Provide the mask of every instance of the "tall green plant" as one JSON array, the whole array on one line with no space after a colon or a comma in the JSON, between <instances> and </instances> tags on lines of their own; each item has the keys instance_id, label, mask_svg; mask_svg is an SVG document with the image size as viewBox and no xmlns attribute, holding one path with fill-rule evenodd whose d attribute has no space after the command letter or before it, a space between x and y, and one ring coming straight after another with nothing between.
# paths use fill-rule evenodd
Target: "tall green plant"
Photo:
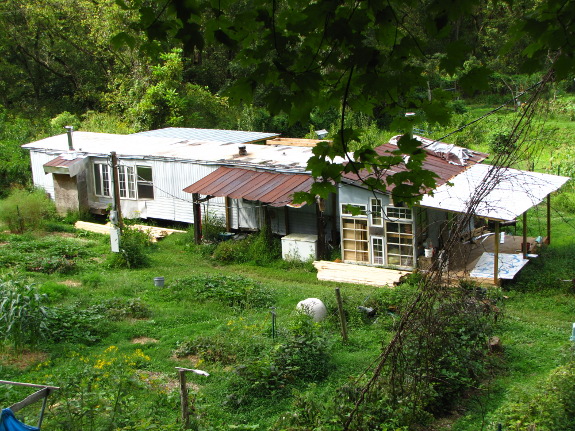
<instances>
[{"instance_id":1,"label":"tall green plant","mask_svg":"<svg viewBox=\"0 0 575 431\"><path fill-rule=\"evenodd\" d=\"M36 287L17 280L5 280L0 283L0 338L5 342L12 343L18 350L26 345L36 345L45 338L47 334L49 313L46 305L49 301L47 295L39 293Z\"/></svg>"},{"instance_id":2,"label":"tall green plant","mask_svg":"<svg viewBox=\"0 0 575 431\"><path fill-rule=\"evenodd\" d=\"M45 220L55 216L55 206L43 189L37 188L30 191L24 189L16 188L10 194L7 198L0 202L0 222L4 223L12 233L22 233L26 231L38 229L42 227Z\"/></svg>"}]
</instances>

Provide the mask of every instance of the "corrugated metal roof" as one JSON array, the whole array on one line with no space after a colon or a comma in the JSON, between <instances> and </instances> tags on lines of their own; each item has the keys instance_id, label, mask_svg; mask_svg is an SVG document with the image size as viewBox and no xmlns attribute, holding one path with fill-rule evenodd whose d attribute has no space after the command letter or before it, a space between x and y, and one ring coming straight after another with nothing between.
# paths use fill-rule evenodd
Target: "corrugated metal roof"
<instances>
[{"instance_id":1,"label":"corrugated metal roof","mask_svg":"<svg viewBox=\"0 0 575 431\"><path fill-rule=\"evenodd\" d=\"M466 160L467 165L458 165L451 162L441 155L431 151L427 151L425 148L432 140L418 136L413 136L422 143L422 149L426 151L427 155L423 163L423 169L431 171L438 175L436 182L437 187L441 186L471 166L482 161L488 157L486 153L472 152L470 158ZM367 172L366 170L362 170L358 175L352 172L343 175L344 179L356 184L360 182L360 178L364 179L371 176L376 176L376 174ZM397 145L390 142L374 148L378 155L388 156L398 149ZM408 171L404 163L401 163L384 172L381 176L384 181L386 176L401 172ZM390 192L393 189L394 185L392 184L387 187ZM389 141L394 141L395 137Z\"/></svg>"},{"instance_id":2,"label":"corrugated metal roof","mask_svg":"<svg viewBox=\"0 0 575 431\"><path fill-rule=\"evenodd\" d=\"M489 165L475 164L451 180L452 185L444 184L436 189L433 196L425 195L420 203L421 206L456 212L465 213L470 202L476 198L477 191L482 189L483 184L494 184L494 188L482 197L474 212L477 216L506 221L513 220L532 207L540 203L548 195L557 190L570 179L569 178L553 175L507 168L499 168Z\"/></svg>"},{"instance_id":3,"label":"corrugated metal roof","mask_svg":"<svg viewBox=\"0 0 575 431\"><path fill-rule=\"evenodd\" d=\"M286 174L266 172L237 168L220 167L209 175L184 189L184 192L221 197L225 196L237 199L241 198L268 203L273 206L285 206L291 204L294 193L301 191L308 192L314 180L309 174Z\"/></svg>"},{"instance_id":4,"label":"corrugated metal roof","mask_svg":"<svg viewBox=\"0 0 575 431\"><path fill-rule=\"evenodd\" d=\"M83 170L84 164L86 160L85 156L72 151L64 153L44 164L43 167L45 173L67 174L73 177Z\"/></svg>"},{"instance_id":5,"label":"corrugated metal roof","mask_svg":"<svg viewBox=\"0 0 575 431\"><path fill-rule=\"evenodd\" d=\"M59 156L52 160L51 160L43 165L45 167L60 167L65 168L69 167L74 164L83 159L82 157L78 157L75 155L71 157L65 154Z\"/></svg>"},{"instance_id":6,"label":"corrugated metal roof","mask_svg":"<svg viewBox=\"0 0 575 431\"><path fill-rule=\"evenodd\" d=\"M171 138L175 138L184 140L205 141L218 141L226 143L244 144L262 141L279 136L279 133L268 133L244 131L225 130L215 129L181 128L172 127L155 130L140 132L132 135L139 136Z\"/></svg>"},{"instance_id":7,"label":"corrugated metal roof","mask_svg":"<svg viewBox=\"0 0 575 431\"><path fill-rule=\"evenodd\" d=\"M73 142L75 151L86 156L107 157L113 150L121 158L182 160L210 164L224 164L258 168L268 168L278 170L305 172L308 160L312 155L312 148L287 146L283 145L238 144L213 140L183 140L179 138L158 137L134 134L130 135L122 135L76 131L73 135ZM67 134L61 134L23 145L25 149L47 152L55 155L69 151ZM239 156L239 145L245 145L247 155Z\"/></svg>"}]
</instances>

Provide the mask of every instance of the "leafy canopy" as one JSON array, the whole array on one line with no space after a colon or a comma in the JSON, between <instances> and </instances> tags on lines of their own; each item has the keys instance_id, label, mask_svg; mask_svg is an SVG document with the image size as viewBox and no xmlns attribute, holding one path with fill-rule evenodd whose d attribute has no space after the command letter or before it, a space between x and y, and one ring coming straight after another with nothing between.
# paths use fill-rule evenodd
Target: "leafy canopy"
<instances>
[{"instance_id":1,"label":"leafy canopy","mask_svg":"<svg viewBox=\"0 0 575 431\"><path fill-rule=\"evenodd\" d=\"M317 146L308 167L318 180L312 189L310 198L317 194L324 196L335 189L334 183L346 172L361 173L370 189L389 190L391 185L394 199L415 202L427 188L434 185L433 176L422 169L422 156L415 140L403 139L395 153L380 155L361 143L359 131L346 126L346 118L351 112L369 116L382 109L393 121L390 128L404 133L409 127L402 114L408 111L416 112L430 123L446 124L450 117L449 96L443 89L427 92L430 64L446 75L457 75L459 88L466 94L488 89L489 68L481 62L469 61L476 47L460 35L460 27L482 11L483 5L471 0L426 0L353 1L263 0L242 1L220 0L176 0L154 3L138 1L129 4L117 0L123 7L139 9L141 28L146 30L149 37L159 41L180 40L186 54L190 55L208 45L220 45L227 48L239 72L225 93L232 101L263 104L272 114L287 113L291 122L308 123L313 109L327 110L337 108L340 112L339 132L332 143ZM573 68L572 50L564 50L572 41L574 8L572 2L553 0L529 9L530 18L511 27L510 47L523 37L529 38L523 54L532 70L540 70L548 55L547 47L557 53L558 71L562 76ZM375 171L384 172L404 160L406 155L410 157L409 172L394 176L366 175ZM357 151L349 153L351 143Z\"/></svg>"}]
</instances>

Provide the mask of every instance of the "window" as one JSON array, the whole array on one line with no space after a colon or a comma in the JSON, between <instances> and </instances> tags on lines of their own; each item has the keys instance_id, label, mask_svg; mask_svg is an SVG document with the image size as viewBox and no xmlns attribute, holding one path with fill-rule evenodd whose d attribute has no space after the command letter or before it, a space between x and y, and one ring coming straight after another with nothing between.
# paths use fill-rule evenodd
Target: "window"
<instances>
[{"instance_id":1,"label":"window","mask_svg":"<svg viewBox=\"0 0 575 431\"><path fill-rule=\"evenodd\" d=\"M119 192L120 197L126 199L154 199L152 169L150 166L140 166L118 165ZM105 163L94 163L94 172L95 194L99 196L112 197L113 193L112 168Z\"/></svg>"},{"instance_id":2,"label":"window","mask_svg":"<svg viewBox=\"0 0 575 431\"><path fill-rule=\"evenodd\" d=\"M342 218L342 231L343 257L344 261L367 262L369 261L368 248L368 243L367 218Z\"/></svg>"},{"instance_id":3,"label":"window","mask_svg":"<svg viewBox=\"0 0 575 431\"><path fill-rule=\"evenodd\" d=\"M367 211L366 205L350 204L342 204L342 209L341 211L342 215L347 215L361 217L365 217L366 215L366 209Z\"/></svg>"},{"instance_id":4,"label":"window","mask_svg":"<svg viewBox=\"0 0 575 431\"><path fill-rule=\"evenodd\" d=\"M414 240L412 218L412 213L411 208L387 207L386 211L388 216L392 221L386 221L386 240L387 264L404 267L413 267L414 245Z\"/></svg>"},{"instance_id":5,"label":"window","mask_svg":"<svg viewBox=\"0 0 575 431\"><path fill-rule=\"evenodd\" d=\"M94 164L95 191L96 195L101 196L111 197L111 186L110 169L108 165L102 163Z\"/></svg>"},{"instance_id":6,"label":"window","mask_svg":"<svg viewBox=\"0 0 575 431\"><path fill-rule=\"evenodd\" d=\"M382 265L385 263L384 256L384 239L381 237L372 237L372 263L378 265Z\"/></svg>"},{"instance_id":7,"label":"window","mask_svg":"<svg viewBox=\"0 0 575 431\"><path fill-rule=\"evenodd\" d=\"M381 201L382 200L373 198L371 200L371 225L374 226L383 226L383 211Z\"/></svg>"},{"instance_id":8,"label":"window","mask_svg":"<svg viewBox=\"0 0 575 431\"><path fill-rule=\"evenodd\" d=\"M400 220L412 220L412 211L410 208L396 207L390 206L386 208L386 212L387 216L389 219Z\"/></svg>"},{"instance_id":9,"label":"window","mask_svg":"<svg viewBox=\"0 0 575 431\"><path fill-rule=\"evenodd\" d=\"M152 168L149 166L137 166L137 181L138 199L154 199Z\"/></svg>"},{"instance_id":10,"label":"window","mask_svg":"<svg viewBox=\"0 0 575 431\"><path fill-rule=\"evenodd\" d=\"M119 165L119 180L120 198L126 198L135 199L136 197L135 183L134 172L134 168L130 166Z\"/></svg>"}]
</instances>

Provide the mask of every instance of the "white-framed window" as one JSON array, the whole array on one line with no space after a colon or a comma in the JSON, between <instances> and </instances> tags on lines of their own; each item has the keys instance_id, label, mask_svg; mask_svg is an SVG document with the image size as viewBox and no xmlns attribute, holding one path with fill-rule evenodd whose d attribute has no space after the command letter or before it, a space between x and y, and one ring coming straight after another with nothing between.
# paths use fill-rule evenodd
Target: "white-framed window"
<instances>
[{"instance_id":1,"label":"white-framed window","mask_svg":"<svg viewBox=\"0 0 575 431\"><path fill-rule=\"evenodd\" d=\"M367 206L362 204L342 204L341 207L341 214L344 215L356 217L366 217L367 215ZM359 210L359 214L355 214L358 212Z\"/></svg>"},{"instance_id":2,"label":"white-framed window","mask_svg":"<svg viewBox=\"0 0 575 431\"><path fill-rule=\"evenodd\" d=\"M118 173L120 197L124 199L154 199L152 166L138 165L135 166L122 164L118 166ZM96 196L113 197L113 180L111 167L105 162L97 162L93 164L94 180L94 188Z\"/></svg>"},{"instance_id":3,"label":"white-framed window","mask_svg":"<svg viewBox=\"0 0 575 431\"><path fill-rule=\"evenodd\" d=\"M118 170L119 176L119 183L120 197L123 198L136 199L135 177L134 168L131 166L120 165Z\"/></svg>"},{"instance_id":4,"label":"white-framed window","mask_svg":"<svg viewBox=\"0 0 575 431\"><path fill-rule=\"evenodd\" d=\"M409 208L388 206L386 212L388 219L385 223L386 237L386 250L387 264L402 267L414 267L414 245L413 220L412 210Z\"/></svg>"},{"instance_id":5,"label":"white-framed window","mask_svg":"<svg viewBox=\"0 0 575 431\"><path fill-rule=\"evenodd\" d=\"M111 177L111 170L107 163L94 163L94 171L95 193L97 196L111 197L112 186Z\"/></svg>"},{"instance_id":6,"label":"white-framed window","mask_svg":"<svg viewBox=\"0 0 575 431\"><path fill-rule=\"evenodd\" d=\"M389 219L396 220L413 220L412 209L407 207L402 207L386 206L386 214Z\"/></svg>"},{"instance_id":7,"label":"white-framed window","mask_svg":"<svg viewBox=\"0 0 575 431\"><path fill-rule=\"evenodd\" d=\"M147 166L139 165L136 167L137 173L137 187L138 199L154 199L154 192L153 181L152 166Z\"/></svg>"},{"instance_id":8,"label":"white-framed window","mask_svg":"<svg viewBox=\"0 0 575 431\"><path fill-rule=\"evenodd\" d=\"M370 211L371 225L374 226L383 226L383 209L381 199L371 198L370 204L370 208L371 212Z\"/></svg>"},{"instance_id":9,"label":"white-framed window","mask_svg":"<svg viewBox=\"0 0 575 431\"><path fill-rule=\"evenodd\" d=\"M384 241L384 237L373 236L371 237L372 247L372 263L378 265L385 265L385 259L384 252L385 254Z\"/></svg>"}]
</instances>

